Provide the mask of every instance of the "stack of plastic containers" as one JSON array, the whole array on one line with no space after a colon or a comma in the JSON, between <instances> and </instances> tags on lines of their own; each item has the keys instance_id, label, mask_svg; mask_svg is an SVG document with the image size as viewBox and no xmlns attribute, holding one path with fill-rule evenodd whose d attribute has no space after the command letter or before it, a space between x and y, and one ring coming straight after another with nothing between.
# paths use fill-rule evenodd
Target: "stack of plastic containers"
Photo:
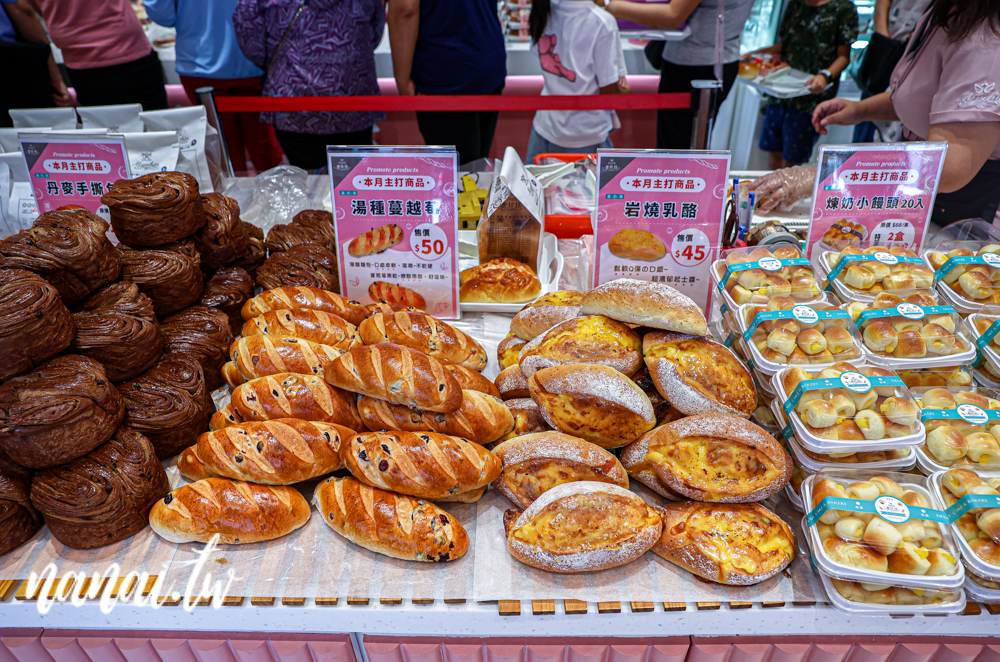
<instances>
[{"instance_id":1,"label":"stack of plastic containers","mask_svg":"<svg viewBox=\"0 0 1000 662\"><path fill-rule=\"evenodd\" d=\"M934 473L929 480L948 510L951 531L958 545L966 571L966 591L972 599L994 603L1000 601L1000 507L1000 465L988 469L965 467Z\"/></svg>"},{"instance_id":2,"label":"stack of plastic containers","mask_svg":"<svg viewBox=\"0 0 1000 662\"><path fill-rule=\"evenodd\" d=\"M909 248L870 246L865 248L846 248L841 252L825 251L820 254L818 261L821 276L827 279L826 289L835 292L842 301L849 302L855 301L865 303L872 302L879 293L889 291L914 291L933 296L934 272Z\"/></svg>"},{"instance_id":3,"label":"stack of plastic containers","mask_svg":"<svg viewBox=\"0 0 1000 662\"><path fill-rule=\"evenodd\" d=\"M941 523L944 519L943 506L928 478L919 475L865 470L824 470L802 482L800 497L809 510L801 525L812 559L831 602L837 609L854 614L940 614L961 612L965 606L965 568L959 561L959 550L950 527Z\"/></svg>"},{"instance_id":4,"label":"stack of plastic containers","mask_svg":"<svg viewBox=\"0 0 1000 662\"><path fill-rule=\"evenodd\" d=\"M981 311L983 307L1000 304L1000 289L995 284L1000 272L1000 244L963 241L948 241L942 243L934 250L924 251L923 257L927 265L934 270L937 287L945 302L955 307L960 313L967 315Z\"/></svg>"},{"instance_id":5,"label":"stack of plastic containers","mask_svg":"<svg viewBox=\"0 0 1000 662\"><path fill-rule=\"evenodd\" d=\"M1000 442L996 435L1000 435L1000 400L997 392L991 389L972 387L922 387L911 390L922 408L921 417L927 433L926 440L917 450L917 463L922 472L928 475L954 467L971 466L1000 463Z\"/></svg>"}]
</instances>

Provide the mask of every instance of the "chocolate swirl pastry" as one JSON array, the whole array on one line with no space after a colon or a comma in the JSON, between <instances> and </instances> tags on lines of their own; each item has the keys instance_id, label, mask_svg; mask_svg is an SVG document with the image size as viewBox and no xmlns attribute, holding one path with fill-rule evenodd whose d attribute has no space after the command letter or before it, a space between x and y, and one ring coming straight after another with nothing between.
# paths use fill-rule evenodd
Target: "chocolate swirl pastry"
<instances>
[{"instance_id":1,"label":"chocolate swirl pastry","mask_svg":"<svg viewBox=\"0 0 1000 662\"><path fill-rule=\"evenodd\" d=\"M30 472L16 464L2 452L0 452L0 556L26 542L40 527L42 523L41 517L30 501Z\"/></svg>"},{"instance_id":2,"label":"chocolate swirl pastry","mask_svg":"<svg viewBox=\"0 0 1000 662\"><path fill-rule=\"evenodd\" d=\"M112 226L119 240L128 246L143 247L157 246L174 242L193 234L205 224L197 181L192 175L178 172L160 172L146 175L130 180L117 180L110 191L102 197L102 202L109 207Z\"/></svg>"},{"instance_id":3,"label":"chocolate swirl pastry","mask_svg":"<svg viewBox=\"0 0 1000 662\"><path fill-rule=\"evenodd\" d=\"M118 252L105 235L109 225L97 216L88 211L80 209L45 212L38 217L31 228L10 236L0 242L0 268L23 269L37 273L54 286L67 306L73 306L101 287L116 280L121 270L121 265Z\"/></svg>"},{"instance_id":4,"label":"chocolate swirl pastry","mask_svg":"<svg viewBox=\"0 0 1000 662\"><path fill-rule=\"evenodd\" d=\"M103 288L90 297L72 316L77 328L77 334L71 346L73 351L103 363L108 379L115 383L131 379L154 365L162 353L164 343L151 299L139 291L135 283L122 281Z\"/></svg>"},{"instance_id":5,"label":"chocolate swirl pastry","mask_svg":"<svg viewBox=\"0 0 1000 662\"><path fill-rule=\"evenodd\" d=\"M201 196L203 213L207 222L194 236L198 249L201 254L203 267L207 269L214 269L222 267L244 256L247 250L249 238L239 216L240 210L236 201L219 193L211 193Z\"/></svg>"},{"instance_id":6,"label":"chocolate swirl pastry","mask_svg":"<svg viewBox=\"0 0 1000 662\"><path fill-rule=\"evenodd\" d=\"M223 385L221 367L229 360L229 347L234 339L230 328L229 317L222 311L211 307L195 305L163 319L161 328L165 339L165 354L185 353L196 358L202 366L206 387L209 392Z\"/></svg>"},{"instance_id":7,"label":"chocolate swirl pastry","mask_svg":"<svg viewBox=\"0 0 1000 662\"><path fill-rule=\"evenodd\" d=\"M193 260L197 260L203 267L202 260L202 256L198 248L194 239L190 238L186 238L172 243L154 247L152 250L161 250L174 252L180 254ZM134 250L151 250L147 248L140 248Z\"/></svg>"},{"instance_id":8,"label":"chocolate swirl pastry","mask_svg":"<svg viewBox=\"0 0 1000 662\"><path fill-rule=\"evenodd\" d=\"M189 354L164 354L160 362L141 376L117 387L124 401L126 411L123 426L133 429L147 436L156 450L156 455L162 459L172 457L195 442L200 433L206 430L214 408L206 387L203 371L198 360Z\"/></svg>"},{"instance_id":9,"label":"chocolate swirl pastry","mask_svg":"<svg viewBox=\"0 0 1000 662\"><path fill-rule=\"evenodd\" d=\"M241 220L241 224L246 231L248 238L247 250L243 257L236 260L232 263L232 266L237 266L242 268L252 276L256 274L257 269L263 264L267 256L264 244L264 234L262 229L247 222Z\"/></svg>"},{"instance_id":10,"label":"chocolate swirl pastry","mask_svg":"<svg viewBox=\"0 0 1000 662\"><path fill-rule=\"evenodd\" d=\"M277 252L285 251L295 246L306 244L314 244L331 250L333 247L327 245L327 239L321 230L310 226L298 224L294 223L275 225L268 231L265 246L272 255Z\"/></svg>"},{"instance_id":11,"label":"chocolate swirl pastry","mask_svg":"<svg viewBox=\"0 0 1000 662\"><path fill-rule=\"evenodd\" d=\"M281 287L304 286L339 292L339 284L336 255L316 244L302 244L281 252L272 253L265 263L257 270L256 283L265 290Z\"/></svg>"},{"instance_id":12,"label":"chocolate swirl pastry","mask_svg":"<svg viewBox=\"0 0 1000 662\"><path fill-rule=\"evenodd\" d=\"M253 279L248 272L239 267L226 267L217 271L206 283L204 291L198 302L199 305L209 306L219 309L228 316L231 330L234 336L240 334L244 321L241 314L241 310L245 302L253 296Z\"/></svg>"},{"instance_id":13,"label":"chocolate swirl pastry","mask_svg":"<svg viewBox=\"0 0 1000 662\"><path fill-rule=\"evenodd\" d=\"M323 246L336 254L336 236L334 224L333 214L324 210L305 210L295 215L292 221L292 225L296 225L308 227L316 230L320 232L324 238Z\"/></svg>"},{"instance_id":14,"label":"chocolate swirl pastry","mask_svg":"<svg viewBox=\"0 0 1000 662\"><path fill-rule=\"evenodd\" d=\"M157 316L164 316L182 309L192 304L200 297L204 287L204 277L200 269L200 260L172 250L127 250L122 251L122 279L135 283L141 291L151 299Z\"/></svg>"},{"instance_id":15,"label":"chocolate swirl pastry","mask_svg":"<svg viewBox=\"0 0 1000 662\"><path fill-rule=\"evenodd\" d=\"M0 269L0 381L6 380L38 365L59 353L70 345L75 333L75 327L71 316L55 287L35 273L18 269Z\"/></svg>"},{"instance_id":16,"label":"chocolate swirl pastry","mask_svg":"<svg viewBox=\"0 0 1000 662\"><path fill-rule=\"evenodd\" d=\"M124 417L123 401L107 377L103 366L92 359L77 355L63 355L47 362L35 369L0 385L0 448L21 466L37 469L60 465L82 456L107 441Z\"/></svg>"},{"instance_id":17,"label":"chocolate swirl pastry","mask_svg":"<svg viewBox=\"0 0 1000 662\"><path fill-rule=\"evenodd\" d=\"M165 470L157 458L150 440L134 430L120 428L111 439L87 455L64 466L46 470L35 475L31 483L31 501L44 518L54 537L66 546L76 549L91 549L114 543L134 535L146 526L151 506L170 491Z\"/></svg>"}]
</instances>

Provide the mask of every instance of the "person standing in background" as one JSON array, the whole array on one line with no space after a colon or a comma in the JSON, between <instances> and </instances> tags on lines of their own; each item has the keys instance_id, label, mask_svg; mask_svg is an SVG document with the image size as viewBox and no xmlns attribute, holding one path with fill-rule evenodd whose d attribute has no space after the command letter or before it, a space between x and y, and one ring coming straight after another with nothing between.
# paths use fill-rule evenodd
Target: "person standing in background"
<instances>
[{"instance_id":1,"label":"person standing in background","mask_svg":"<svg viewBox=\"0 0 1000 662\"><path fill-rule=\"evenodd\" d=\"M693 80L715 80L714 70L717 20L720 0L672 0L668 2L642 3L625 0L594 0L597 4L606 8L614 17L651 28L677 30L686 23L691 30L690 36L682 41L665 41L663 46L659 93L692 92L692 102L697 98L691 84ZM754 0L724 0L724 18L723 87L716 99L716 111L727 97L737 77L743 29L752 11ZM656 145L658 149L690 149L694 114L691 109L657 110L657 138Z\"/></svg>"},{"instance_id":2,"label":"person standing in background","mask_svg":"<svg viewBox=\"0 0 1000 662\"><path fill-rule=\"evenodd\" d=\"M79 104L84 106L138 103L146 110L160 110L168 107L162 66L128 0L31 0L45 21L51 42L61 49L66 67Z\"/></svg>"},{"instance_id":3,"label":"person standing in background","mask_svg":"<svg viewBox=\"0 0 1000 662\"><path fill-rule=\"evenodd\" d=\"M394 74L400 95L428 94L436 95L501 94L506 80L506 51L495 0L388 0L388 17ZM498 118L497 111L448 111L444 112L417 112L418 125L426 145L456 145L461 165L489 155Z\"/></svg>"},{"instance_id":4,"label":"person standing in background","mask_svg":"<svg viewBox=\"0 0 1000 662\"><path fill-rule=\"evenodd\" d=\"M0 89L17 92L5 94L0 102L0 126L11 126L12 122L7 111L13 107L32 107L71 106L72 99L58 66L54 59L46 32L33 5L29 4L29 0L0 0L0 61L4 65L0 70Z\"/></svg>"},{"instance_id":5,"label":"person standing in background","mask_svg":"<svg viewBox=\"0 0 1000 662\"><path fill-rule=\"evenodd\" d=\"M876 0L873 15L873 27L876 34L905 44L916 27L923 13L931 5L931 0ZM853 143L869 143L874 141L877 129L882 142L897 142L901 136L902 124L898 122L862 122L854 128ZM882 93L884 89L862 92L861 100L869 98L875 93Z\"/></svg>"},{"instance_id":6,"label":"person standing in background","mask_svg":"<svg viewBox=\"0 0 1000 662\"><path fill-rule=\"evenodd\" d=\"M804 163L809 160L819 134L813 127L812 113L819 104L836 96L841 74L849 64L850 49L858 34L857 10L851 0L789 0L779 28L778 41L772 46L753 53L780 53L783 60L793 68L813 75L805 84L811 94L787 99L769 98L760 141L760 149L769 153L769 168L775 170Z\"/></svg>"},{"instance_id":7,"label":"person standing in background","mask_svg":"<svg viewBox=\"0 0 1000 662\"><path fill-rule=\"evenodd\" d=\"M385 9L382 0L240 0L233 15L236 38L242 51L253 64L264 71L263 96L370 96L379 94L374 61L374 50L381 40L385 24ZM274 124L276 136L291 164L310 171L323 168L327 165L326 145L372 145L373 124L386 116L380 112L268 112L261 114L261 121Z\"/></svg>"},{"instance_id":8,"label":"person standing in background","mask_svg":"<svg viewBox=\"0 0 1000 662\"><path fill-rule=\"evenodd\" d=\"M190 100L197 104L196 88L212 85L217 96L260 96L262 71L245 57L237 45L232 16L238 0L144 0L144 6L148 17L160 26L176 28L176 70ZM282 152L271 125L260 122L260 113L219 113L234 171L240 173L248 171L246 151L258 172L280 165Z\"/></svg>"}]
</instances>

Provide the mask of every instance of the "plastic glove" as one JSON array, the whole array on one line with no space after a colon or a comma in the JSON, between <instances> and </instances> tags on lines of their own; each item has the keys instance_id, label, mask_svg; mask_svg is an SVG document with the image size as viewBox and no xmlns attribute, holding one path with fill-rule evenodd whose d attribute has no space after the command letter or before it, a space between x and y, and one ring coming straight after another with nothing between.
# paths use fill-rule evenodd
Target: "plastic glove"
<instances>
[{"instance_id":1,"label":"plastic glove","mask_svg":"<svg viewBox=\"0 0 1000 662\"><path fill-rule=\"evenodd\" d=\"M793 166L795 167L781 169L762 177L751 184L749 190L755 192L758 200L762 200L758 210L760 214L765 215L775 210L782 211L787 211L798 202L811 196L814 188L816 172L815 166Z\"/></svg>"}]
</instances>

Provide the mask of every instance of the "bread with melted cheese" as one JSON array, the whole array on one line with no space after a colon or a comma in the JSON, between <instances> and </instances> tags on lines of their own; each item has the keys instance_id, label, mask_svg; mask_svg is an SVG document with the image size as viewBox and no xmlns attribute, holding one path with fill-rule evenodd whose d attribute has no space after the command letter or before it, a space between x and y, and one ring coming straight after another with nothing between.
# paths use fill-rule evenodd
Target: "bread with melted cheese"
<instances>
[{"instance_id":1,"label":"bread with melted cheese","mask_svg":"<svg viewBox=\"0 0 1000 662\"><path fill-rule=\"evenodd\" d=\"M721 504L690 502L667 504L661 510L664 528L660 539L652 549L654 553L704 579L722 584L742 586L756 584L773 576L789 565L795 556L796 538L790 527L777 515L759 504Z\"/></svg>"},{"instance_id":2,"label":"bread with melted cheese","mask_svg":"<svg viewBox=\"0 0 1000 662\"><path fill-rule=\"evenodd\" d=\"M662 428L662 424L640 437L621 451L620 460L629 476L648 487L669 501L678 501L684 498L661 481L650 462L646 459L650 439L654 438Z\"/></svg>"},{"instance_id":3,"label":"bread with melted cheese","mask_svg":"<svg viewBox=\"0 0 1000 662\"><path fill-rule=\"evenodd\" d=\"M513 316L510 327L511 333L526 341L530 340L543 333L556 324L580 315L580 304L586 292L571 290L561 290L543 295Z\"/></svg>"},{"instance_id":4,"label":"bread with melted cheese","mask_svg":"<svg viewBox=\"0 0 1000 662\"><path fill-rule=\"evenodd\" d=\"M578 317L559 323L527 343L520 351L518 361L524 375L528 377L539 369L560 365L588 363L606 365L628 376L635 374L642 365L642 340L631 328L622 323L600 315Z\"/></svg>"},{"instance_id":5,"label":"bread with melted cheese","mask_svg":"<svg viewBox=\"0 0 1000 662\"><path fill-rule=\"evenodd\" d=\"M578 481L590 481L612 483L627 489L629 484L627 474L616 457L609 452L593 444L560 432L552 431L526 435L503 442L493 449L494 455L500 460L502 467L501 473L494 485L517 506L526 508L545 492L560 484Z\"/></svg>"}]
</instances>

